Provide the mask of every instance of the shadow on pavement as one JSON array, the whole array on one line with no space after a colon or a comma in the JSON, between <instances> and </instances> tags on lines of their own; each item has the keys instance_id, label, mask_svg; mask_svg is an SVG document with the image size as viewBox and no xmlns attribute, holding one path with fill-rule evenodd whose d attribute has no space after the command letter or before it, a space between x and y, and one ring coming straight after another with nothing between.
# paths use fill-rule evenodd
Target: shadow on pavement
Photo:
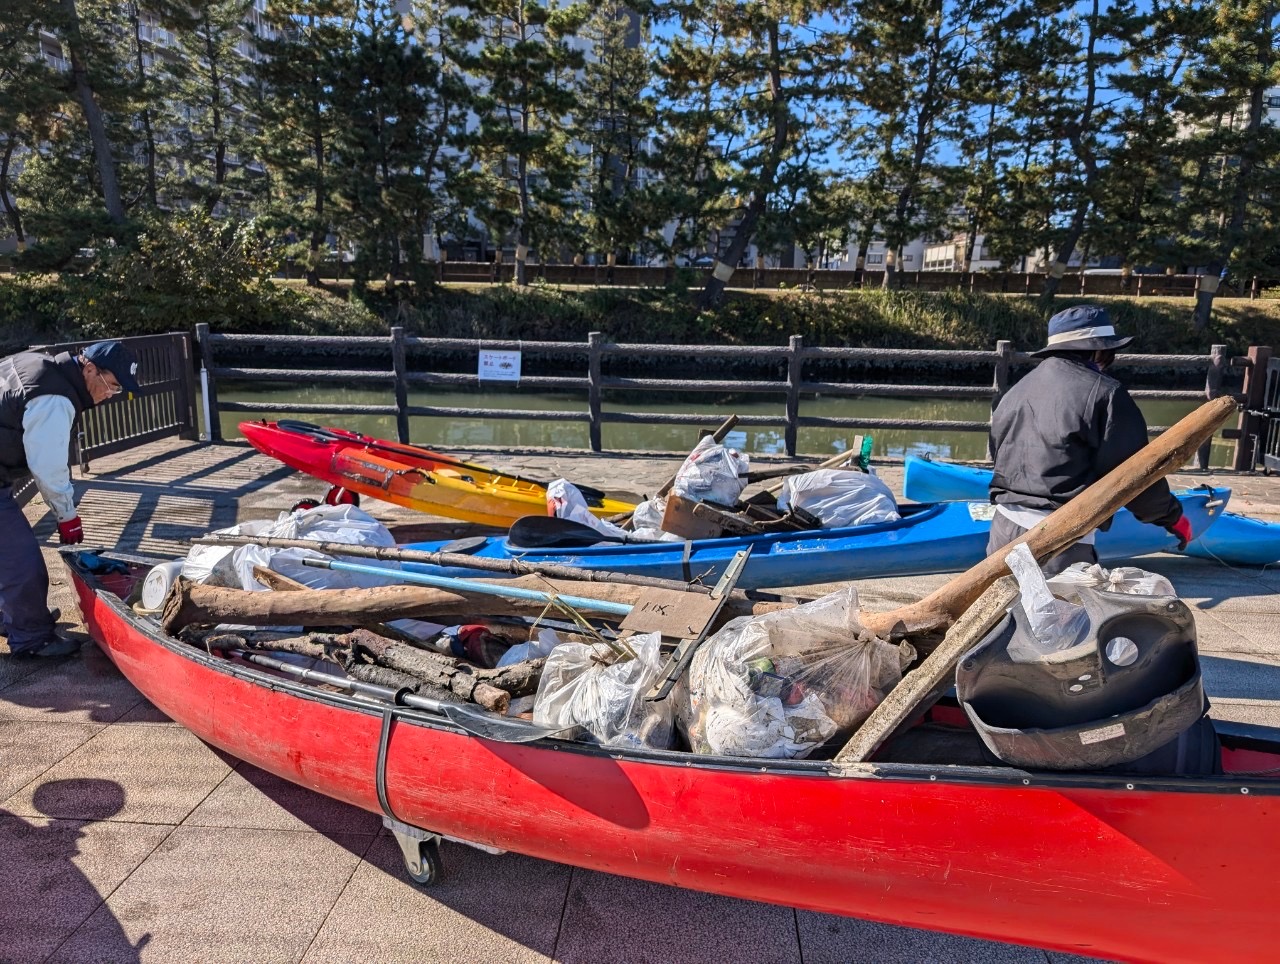
<instances>
[{"instance_id":1,"label":"shadow on pavement","mask_svg":"<svg viewBox=\"0 0 1280 964\"><path fill-rule=\"evenodd\" d=\"M36 789L32 802L41 813L59 813L69 798L77 799L94 818L86 820L53 819L45 824L30 822L5 810L0 810L0 865L4 870L7 899L0 901L0 934L4 935L3 957L7 960L42 960L54 952L85 920L99 911L98 933L105 939L94 950L101 960L120 962L139 961L142 948L150 941L146 934L135 944L129 941L118 921L105 908L105 897L74 860L81 855L80 843L87 835L86 830L96 822L108 820L124 807L124 789L115 781L91 779L49 781Z\"/></svg>"}]
</instances>

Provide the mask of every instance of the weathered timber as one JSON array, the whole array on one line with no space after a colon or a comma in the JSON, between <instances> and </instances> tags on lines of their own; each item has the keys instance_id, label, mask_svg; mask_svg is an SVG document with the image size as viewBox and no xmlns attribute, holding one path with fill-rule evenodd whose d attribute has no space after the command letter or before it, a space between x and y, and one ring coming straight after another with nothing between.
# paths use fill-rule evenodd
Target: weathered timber
<instances>
[{"instance_id":1,"label":"weathered timber","mask_svg":"<svg viewBox=\"0 0 1280 964\"><path fill-rule=\"evenodd\" d=\"M242 623L258 626L285 625L322 626L344 625L365 626L402 618L469 619L482 615L540 615L548 607L543 603L408 585L380 586L366 589L310 590L303 592L256 592L196 584L179 577L166 599L162 614L162 626L171 634L186 626L199 624ZM791 608L793 603L733 598L725 606L724 619ZM495 586L573 593L580 591L576 586L536 577L523 577L511 580L494 580ZM643 590L639 586L601 585L593 588L593 596L608 602L634 605Z\"/></svg>"},{"instance_id":2,"label":"weathered timber","mask_svg":"<svg viewBox=\"0 0 1280 964\"><path fill-rule=\"evenodd\" d=\"M252 572L254 579L274 591L290 591L307 590L311 588L282 574L263 566L254 566Z\"/></svg>"},{"instance_id":3,"label":"weathered timber","mask_svg":"<svg viewBox=\"0 0 1280 964\"><path fill-rule=\"evenodd\" d=\"M385 667L367 663L354 662L345 668L349 676L361 682L387 687L396 691L408 690L418 695L442 702L461 704L465 701L450 690L430 683L407 674Z\"/></svg>"},{"instance_id":4,"label":"weathered timber","mask_svg":"<svg viewBox=\"0 0 1280 964\"><path fill-rule=\"evenodd\" d=\"M1004 560L1013 545L1025 542L1040 563L1090 533L1154 483L1182 467L1237 407L1234 399L1225 397L1205 403L1009 546L1003 547L964 573L957 576L919 602L887 612L862 614L863 625L884 639L933 632L950 626L995 580L1009 572Z\"/></svg>"},{"instance_id":5,"label":"weathered timber","mask_svg":"<svg viewBox=\"0 0 1280 964\"><path fill-rule=\"evenodd\" d=\"M366 630L357 630L343 637L349 642L353 655L366 655L377 664L445 688L462 698L497 712L506 712L511 696L530 695L536 691L543 664L543 660L531 660L496 669L480 669L452 658L426 652L379 636Z\"/></svg>"},{"instance_id":6,"label":"weathered timber","mask_svg":"<svg viewBox=\"0 0 1280 964\"><path fill-rule=\"evenodd\" d=\"M975 603L952 625L939 645L891 691L854 733L836 757L836 763L848 764L867 761L882 744L913 716L928 708L951 684L955 666L962 655L970 649L997 624L1018 595L1017 585L1012 576L1004 576L988 587Z\"/></svg>"}]
</instances>

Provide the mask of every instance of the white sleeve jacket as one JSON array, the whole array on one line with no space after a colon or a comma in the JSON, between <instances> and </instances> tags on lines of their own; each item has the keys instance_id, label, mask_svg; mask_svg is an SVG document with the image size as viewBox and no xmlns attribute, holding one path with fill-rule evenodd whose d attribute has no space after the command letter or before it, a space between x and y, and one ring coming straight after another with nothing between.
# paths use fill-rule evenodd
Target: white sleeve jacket
<instances>
[{"instance_id":1,"label":"white sleeve jacket","mask_svg":"<svg viewBox=\"0 0 1280 964\"><path fill-rule=\"evenodd\" d=\"M76 414L73 404L67 397L49 394L30 399L26 404L23 419L23 444L27 463L41 494L59 522L67 521L77 516L69 465L69 453L72 429Z\"/></svg>"}]
</instances>

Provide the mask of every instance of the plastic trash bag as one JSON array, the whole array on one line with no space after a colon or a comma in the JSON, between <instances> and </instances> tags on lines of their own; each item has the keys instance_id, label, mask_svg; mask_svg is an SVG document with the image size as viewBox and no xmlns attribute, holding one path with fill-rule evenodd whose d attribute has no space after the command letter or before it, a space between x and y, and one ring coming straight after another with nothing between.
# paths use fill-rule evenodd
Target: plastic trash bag
<instances>
[{"instance_id":1,"label":"plastic trash bag","mask_svg":"<svg viewBox=\"0 0 1280 964\"><path fill-rule=\"evenodd\" d=\"M611 659L614 652L603 644L563 643L555 647L547 658L535 700L533 718L536 724L560 727L580 725L599 743L611 746L664 749L671 747L674 731L671 700L648 702L642 699L658 678L662 664L659 650L660 634L654 633L630 637L627 641L638 657L605 664L592 658Z\"/></svg>"},{"instance_id":2,"label":"plastic trash bag","mask_svg":"<svg viewBox=\"0 0 1280 964\"><path fill-rule=\"evenodd\" d=\"M1030 633L1016 632L1006 648L1010 659L1020 663L1036 662L1049 655L1072 648L1087 637L1090 627L1090 620L1084 607L1056 598L1052 593L1041 569L1025 543L1020 543L1006 555L1005 561L1017 581L1020 592L1020 604L1028 618Z\"/></svg>"},{"instance_id":3,"label":"plastic trash bag","mask_svg":"<svg viewBox=\"0 0 1280 964\"><path fill-rule=\"evenodd\" d=\"M497 667L502 667L514 664L525 660L547 657L562 641L560 635L552 629L542 628L538 633L536 637L530 641L513 645L497 662Z\"/></svg>"},{"instance_id":4,"label":"plastic trash bag","mask_svg":"<svg viewBox=\"0 0 1280 964\"><path fill-rule=\"evenodd\" d=\"M681 536L667 532L661 528L667 505L667 497L654 497L640 503L633 512L631 521L634 537L654 541L683 541Z\"/></svg>"},{"instance_id":5,"label":"plastic trash bag","mask_svg":"<svg viewBox=\"0 0 1280 964\"><path fill-rule=\"evenodd\" d=\"M385 577L342 572L307 566L301 561L305 558L332 558L320 551L299 548L285 549L250 545L237 547L193 546L183 564L182 576L197 582L256 591L267 589L252 576L255 565L268 568L310 588L364 588L387 584ZM356 506L340 505L283 513L275 520L254 520L217 531L218 535L251 535L341 543L365 546L393 547L396 542L387 527ZM375 562L384 568L399 569L398 562ZM368 559L347 557L353 562L368 563Z\"/></svg>"},{"instance_id":6,"label":"plastic trash bag","mask_svg":"<svg viewBox=\"0 0 1280 964\"><path fill-rule=\"evenodd\" d=\"M1099 589L1105 591L1141 595L1176 596L1176 592L1169 580L1161 575L1135 567L1121 566L1108 570L1098 564L1080 562L1070 566L1047 581L1050 589L1057 597L1072 598L1073 590L1079 587Z\"/></svg>"},{"instance_id":7,"label":"plastic trash bag","mask_svg":"<svg viewBox=\"0 0 1280 964\"><path fill-rule=\"evenodd\" d=\"M548 485L546 498L549 515L559 518L567 519L593 528L605 535L621 538L628 537L633 535L620 527L593 515L579 489L570 482L562 478L555 480Z\"/></svg>"},{"instance_id":8,"label":"plastic trash bag","mask_svg":"<svg viewBox=\"0 0 1280 964\"><path fill-rule=\"evenodd\" d=\"M705 501L731 506L737 501L745 485L745 477L749 469L749 456L715 442L711 435L701 439L678 470L671 490L682 498L697 501Z\"/></svg>"},{"instance_id":9,"label":"plastic trash bag","mask_svg":"<svg viewBox=\"0 0 1280 964\"><path fill-rule=\"evenodd\" d=\"M705 642L696 655L677 696L679 720L687 731L691 748L698 753L766 758L802 758L833 737L848 736L900 680L903 669L916 656L908 644L897 646L875 638L859 623L856 591L850 587L790 610L732 620Z\"/></svg>"},{"instance_id":10,"label":"plastic trash bag","mask_svg":"<svg viewBox=\"0 0 1280 964\"><path fill-rule=\"evenodd\" d=\"M777 505L783 512L793 507L805 510L820 519L824 529L897 521L900 517L892 491L883 481L868 473L831 469L822 469L784 478Z\"/></svg>"}]
</instances>

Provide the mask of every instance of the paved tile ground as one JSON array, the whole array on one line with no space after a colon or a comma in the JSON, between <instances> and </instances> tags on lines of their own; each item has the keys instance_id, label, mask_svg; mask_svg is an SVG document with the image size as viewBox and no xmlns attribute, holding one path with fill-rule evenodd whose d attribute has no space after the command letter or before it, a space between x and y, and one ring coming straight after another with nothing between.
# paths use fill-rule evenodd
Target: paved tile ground
<instances>
[{"instance_id":1,"label":"paved tile ground","mask_svg":"<svg viewBox=\"0 0 1280 964\"><path fill-rule=\"evenodd\" d=\"M497 856L446 843L447 879L429 891L416 890L403 879L398 848L377 817L297 787L212 749L156 711L92 646L76 657L46 664L0 657L0 860L7 896L0 904L0 961L495 961L1032 962L1083 960L1066 955L723 898L571 868L511 854ZM245 518L268 517L321 487L242 446L160 443L102 462L82 485L82 510L90 542L155 554L182 553L185 539ZM1197 613L1206 680L1218 716L1275 725L1280 687L1280 574L1160 555L1143 564L1168 576ZM625 495L652 491L676 462L538 453L490 454L487 459L506 469L553 477L560 474ZM1265 518L1280 518L1280 481L1244 476L1214 479L1236 487L1235 506ZM865 606L886 608L921 597L945 577L872 580L859 586ZM462 533L462 526L371 503L366 508L417 538ZM65 578L54 563L53 603L75 613ZM52 521L37 503L28 510L42 538L51 543ZM900 471L888 465L880 472L892 486L900 483ZM1189 474L1178 481L1196 485L1205 478Z\"/></svg>"}]
</instances>

